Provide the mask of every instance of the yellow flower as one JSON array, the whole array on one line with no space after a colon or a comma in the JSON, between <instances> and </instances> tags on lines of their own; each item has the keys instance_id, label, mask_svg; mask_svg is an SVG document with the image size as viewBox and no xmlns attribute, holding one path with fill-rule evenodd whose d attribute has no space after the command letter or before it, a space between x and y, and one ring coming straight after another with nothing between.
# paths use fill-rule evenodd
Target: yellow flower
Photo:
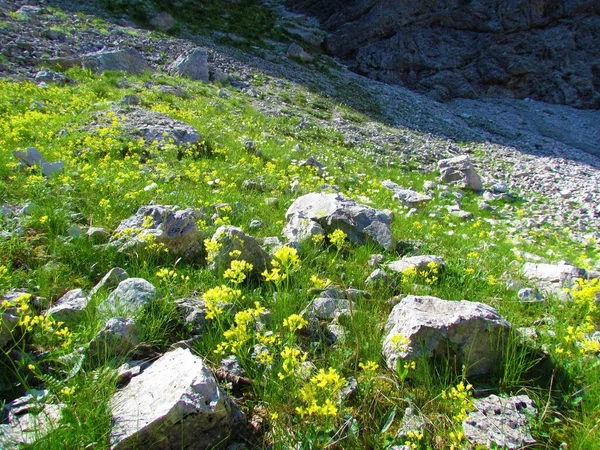
<instances>
[{"instance_id":1,"label":"yellow flower","mask_svg":"<svg viewBox=\"0 0 600 450\"><path fill-rule=\"evenodd\" d=\"M47 222L48 220L48 216L44 215L45 216L40 217L39 221L41 225L42 224L43 224Z\"/></svg>"},{"instance_id":2,"label":"yellow flower","mask_svg":"<svg viewBox=\"0 0 600 450\"><path fill-rule=\"evenodd\" d=\"M360 364L359 362L359 366L363 371L368 372L375 372L379 367L379 366L376 362L372 361L367 361L367 363L365 364L361 362Z\"/></svg>"},{"instance_id":3,"label":"yellow flower","mask_svg":"<svg viewBox=\"0 0 600 450\"><path fill-rule=\"evenodd\" d=\"M341 249L347 236L347 234L341 230L337 229L327 236L332 244L338 249L338 251Z\"/></svg>"},{"instance_id":4,"label":"yellow flower","mask_svg":"<svg viewBox=\"0 0 600 450\"><path fill-rule=\"evenodd\" d=\"M316 288L321 289L323 289L330 285L331 285L332 281L328 279L321 279L316 276L317 275L311 275L310 280Z\"/></svg>"},{"instance_id":5,"label":"yellow flower","mask_svg":"<svg viewBox=\"0 0 600 450\"><path fill-rule=\"evenodd\" d=\"M230 264L230 268L226 270L223 274L223 278L228 279L236 285L242 283L247 277L246 272L250 272L253 268L253 265L243 260L232 260Z\"/></svg>"},{"instance_id":6,"label":"yellow flower","mask_svg":"<svg viewBox=\"0 0 600 450\"><path fill-rule=\"evenodd\" d=\"M474 274L475 270L472 268L464 268L464 272L469 275L470 275Z\"/></svg>"},{"instance_id":7,"label":"yellow flower","mask_svg":"<svg viewBox=\"0 0 600 450\"><path fill-rule=\"evenodd\" d=\"M390 338L390 342L394 350L400 352L404 352L408 351L409 343L409 339L402 334L401 333L397 333Z\"/></svg>"},{"instance_id":8,"label":"yellow flower","mask_svg":"<svg viewBox=\"0 0 600 450\"><path fill-rule=\"evenodd\" d=\"M303 328L308 325L308 321L301 316L297 314L293 314L283 320L283 326L288 329L292 333L298 330Z\"/></svg>"}]
</instances>

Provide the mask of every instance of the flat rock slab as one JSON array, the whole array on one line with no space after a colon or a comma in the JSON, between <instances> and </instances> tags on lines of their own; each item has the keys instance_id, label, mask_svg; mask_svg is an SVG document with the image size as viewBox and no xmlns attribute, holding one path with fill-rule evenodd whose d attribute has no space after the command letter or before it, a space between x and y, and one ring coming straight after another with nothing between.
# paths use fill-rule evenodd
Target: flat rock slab
<instances>
[{"instance_id":1,"label":"flat rock slab","mask_svg":"<svg viewBox=\"0 0 600 450\"><path fill-rule=\"evenodd\" d=\"M230 402L219 388L213 375L201 359L188 350L177 349L165 354L139 375L133 378L129 384L113 396L110 403L112 414L111 448L120 450L144 448L156 450L173 450L177 449L202 450L216 447L226 441L231 432L232 419Z\"/></svg>"},{"instance_id":2,"label":"flat rock slab","mask_svg":"<svg viewBox=\"0 0 600 450\"><path fill-rule=\"evenodd\" d=\"M202 141L202 137L194 127L183 122L176 120L165 114L141 108L134 108L125 114L126 118L124 124L124 129L126 133L133 137L141 137L147 143L157 142L161 149L167 144L171 143L176 146L189 147Z\"/></svg>"},{"instance_id":3,"label":"flat rock slab","mask_svg":"<svg viewBox=\"0 0 600 450\"><path fill-rule=\"evenodd\" d=\"M432 197L428 195L422 194L413 190L404 188L390 180L384 180L381 184L385 189L389 190L394 193L393 198L400 201L406 206L412 208L416 208L424 206L427 203L432 200Z\"/></svg>"},{"instance_id":4,"label":"flat rock slab","mask_svg":"<svg viewBox=\"0 0 600 450\"><path fill-rule=\"evenodd\" d=\"M96 73L101 73L107 71L121 71L133 74L141 74L149 68L144 58L140 53L130 47L129 49L106 51L105 50L87 54L82 57L82 64L84 68L89 69Z\"/></svg>"},{"instance_id":5,"label":"flat rock slab","mask_svg":"<svg viewBox=\"0 0 600 450\"><path fill-rule=\"evenodd\" d=\"M311 193L298 198L289 208L286 214L287 223L282 233L291 241L300 241L317 234L329 234L338 228L346 233L349 240L356 244L363 244L369 239L377 243L387 250L391 250L394 246L394 241L390 225L392 219L384 212L362 204L338 194Z\"/></svg>"},{"instance_id":6,"label":"flat rock slab","mask_svg":"<svg viewBox=\"0 0 600 450\"><path fill-rule=\"evenodd\" d=\"M564 296L563 288L571 288L576 278L582 278L586 276L586 270L568 264L560 265L527 262L523 266L522 273L525 278L536 283L540 290L556 294L560 296Z\"/></svg>"},{"instance_id":7,"label":"flat rock slab","mask_svg":"<svg viewBox=\"0 0 600 450\"><path fill-rule=\"evenodd\" d=\"M435 264L439 272L445 268L445 264L443 258L435 255L417 255L419 256L405 257L399 260L393 261L388 264L388 269L394 272L401 273L411 269L414 269L420 272L425 271L429 273L433 270L433 264Z\"/></svg>"},{"instance_id":8,"label":"flat rock slab","mask_svg":"<svg viewBox=\"0 0 600 450\"><path fill-rule=\"evenodd\" d=\"M469 413L463 424L463 429L466 437L471 443L483 445L490 449L497 448L519 449L529 448L537 443L530 434L529 420L538 414L535 404L528 396L522 395L505 398L493 395L474 401L475 410Z\"/></svg>"},{"instance_id":9,"label":"flat rock slab","mask_svg":"<svg viewBox=\"0 0 600 450\"><path fill-rule=\"evenodd\" d=\"M495 369L502 355L502 344L506 339L511 325L491 307L480 302L460 301L449 301L429 296L417 296L409 295L393 308L385 326L386 334L383 344L383 353L389 368L394 371L398 360L414 360L424 357L446 356L450 350L457 356L460 364L466 364L467 375L482 375L490 373ZM400 347L393 340L398 334L408 339L408 345Z\"/></svg>"}]
</instances>

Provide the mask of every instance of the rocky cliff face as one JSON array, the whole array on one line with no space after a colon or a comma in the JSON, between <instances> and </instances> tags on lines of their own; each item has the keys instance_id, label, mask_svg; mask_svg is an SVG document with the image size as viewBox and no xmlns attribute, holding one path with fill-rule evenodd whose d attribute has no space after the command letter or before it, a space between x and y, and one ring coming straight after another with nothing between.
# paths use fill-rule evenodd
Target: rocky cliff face
<instances>
[{"instance_id":1,"label":"rocky cliff face","mask_svg":"<svg viewBox=\"0 0 600 450\"><path fill-rule=\"evenodd\" d=\"M458 97L474 98L479 96L528 97L548 102L586 108L600 108L600 2L596 0L286 0L288 8L315 15L330 35L325 44L327 52L344 60L356 71L384 82L404 85L440 100Z\"/></svg>"}]
</instances>

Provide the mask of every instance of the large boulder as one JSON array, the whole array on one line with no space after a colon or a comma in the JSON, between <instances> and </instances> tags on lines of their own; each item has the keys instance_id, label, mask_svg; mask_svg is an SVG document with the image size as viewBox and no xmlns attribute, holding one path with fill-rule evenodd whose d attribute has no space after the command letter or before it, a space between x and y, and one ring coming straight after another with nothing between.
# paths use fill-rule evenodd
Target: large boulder
<instances>
[{"instance_id":1,"label":"large boulder","mask_svg":"<svg viewBox=\"0 0 600 450\"><path fill-rule=\"evenodd\" d=\"M133 378L127 386L115 394L111 400L112 418L111 445L114 450L145 448L160 450L172 450L184 448L191 450L203 450L223 445L231 435L233 422L231 402L220 389L213 375L202 359L183 349L176 349L162 356L141 374Z\"/></svg>"},{"instance_id":2,"label":"large boulder","mask_svg":"<svg viewBox=\"0 0 600 450\"><path fill-rule=\"evenodd\" d=\"M168 68L168 72L173 75L178 75L195 80L207 82L209 81L209 72L207 56L207 51L202 48L195 48L179 56Z\"/></svg>"},{"instance_id":3,"label":"large boulder","mask_svg":"<svg viewBox=\"0 0 600 450\"><path fill-rule=\"evenodd\" d=\"M132 48L119 50L104 50L97 52L87 54L82 56L82 64L84 68L89 69L96 73L101 73L107 71L121 71L133 74L141 74L149 68L144 58L139 52Z\"/></svg>"},{"instance_id":4,"label":"large boulder","mask_svg":"<svg viewBox=\"0 0 600 450\"><path fill-rule=\"evenodd\" d=\"M453 352L460 363L466 366L467 375L483 375L493 372L502 357L502 345L506 340L511 325L491 307L482 303L466 301L449 301L429 296L415 296L409 295L392 309L385 327L386 335L383 344L383 352L389 369L396 370L397 360L413 360L438 356L443 357ZM398 345L398 336L408 340L407 345Z\"/></svg>"},{"instance_id":5,"label":"large boulder","mask_svg":"<svg viewBox=\"0 0 600 450\"><path fill-rule=\"evenodd\" d=\"M106 324L89 343L88 356L96 357L103 359L114 356L125 356L135 348L140 342L139 330L135 321L130 318L115 317L108 320Z\"/></svg>"},{"instance_id":6,"label":"large boulder","mask_svg":"<svg viewBox=\"0 0 600 450\"><path fill-rule=\"evenodd\" d=\"M137 248L142 247L147 248L153 245L157 246L157 250L166 249L174 256L181 256L191 260L197 258L202 252L202 246L199 239L199 231L196 221L199 216L198 212L193 209L180 210L170 206L152 205L139 208L136 214L122 221L113 234L111 244L119 247L122 252L133 247Z\"/></svg>"},{"instance_id":7,"label":"large boulder","mask_svg":"<svg viewBox=\"0 0 600 450\"><path fill-rule=\"evenodd\" d=\"M364 244L368 239L380 245L387 250L393 249L394 241L391 229L391 218L384 212L362 204L338 194L313 193L297 198L289 208L286 214L287 222L282 233L291 241L300 241L317 234L327 234L339 229L345 232L350 241L357 244Z\"/></svg>"},{"instance_id":8,"label":"large boulder","mask_svg":"<svg viewBox=\"0 0 600 450\"><path fill-rule=\"evenodd\" d=\"M537 415L537 410L534 402L527 395L521 395L505 398L492 395L490 397L474 400L474 409L463 422L463 429L466 437L473 444L485 445L488 449L500 448L515 449L530 448L537 444L531 435L529 421Z\"/></svg>"},{"instance_id":9,"label":"large boulder","mask_svg":"<svg viewBox=\"0 0 600 450\"><path fill-rule=\"evenodd\" d=\"M218 249L209 254L212 269L220 272L229 268L232 260L236 260L245 261L253 266L249 276L257 280L263 271L270 268L271 257L259 244L257 240L253 237L244 233L241 229L233 226L221 226L215 232L210 241L217 243ZM235 254L239 251L239 255Z\"/></svg>"},{"instance_id":10,"label":"large boulder","mask_svg":"<svg viewBox=\"0 0 600 450\"><path fill-rule=\"evenodd\" d=\"M458 97L491 97L528 98L586 108L597 108L600 104L600 86L597 82L600 47L596 44L600 38L600 3L596 0L572 0L561 2L554 0L518 0L507 2L486 1L472 2L435 2L420 0L286 0L286 4L293 9L315 15L329 35L325 43L327 52L341 58L355 71L384 82L403 85L441 100Z\"/></svg>"},{"instance_id":11,"label":"large boulder","mask_svg":"<svg viewBox=\"0 0 600 450\"><path fill-rule=\"evenodd\" d=\"M483 188L481 178L477 173L471 162L470 157L466 155L455 157L438 161L438 167L440 171L440 175L441 181L448 183L457 183L462 187L470 189L474 191L481 191Z\"/></svg>"}]
</instances>

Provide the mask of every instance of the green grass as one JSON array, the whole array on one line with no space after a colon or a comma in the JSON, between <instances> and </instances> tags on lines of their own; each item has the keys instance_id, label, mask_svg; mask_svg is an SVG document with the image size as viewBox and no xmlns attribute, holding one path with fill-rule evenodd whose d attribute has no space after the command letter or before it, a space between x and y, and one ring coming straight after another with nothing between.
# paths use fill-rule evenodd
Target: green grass
<instances>
[{"instance_id":1,"label":"green grass","mask_svg":"<svg viewBox=\"0 0 600 450\"><path fill-rule=\"evenodd\" d=\"M574 307L552 298L541 304L522 304L504 282L507 276L519 280L513 248L540 254L552 250L555 256L593 265L598 261L597 245L575 246L567 232L549 227L507 235L504 222L491 223L485 219L500 219L495 213L478 211L476 194L466 193L462 208L476 213L476 221L460 221L442 209L453 200L438 197L410 218L380 183L386 178L421 191L424 181L436 178L395 162L394 156L357 151L339 132L314 120L299 128L304 116L328 119L337 113L357 124L369 123L368 114L381 111L376 104L340 105L336 100L294 85L275 92L284 98L290 115L270 116L253 108L250 99L232 88L192 82L164 75L157 78L109 73L99 76L82 71L70 71L75 85L43 89L32 84L0 80L0 195L9 205L31 204L30 213L20 220L21 233L0 241L0 292L22 287L52 303L71 288L89 289L113 266L123 267L130 275L145 278L158 288L161 298L138 316L144 342L157 351L165 351L173 342L190 337L174 313L174 299L201 294L228 281L209 270L205 261L185 262L166 254L141 253L121 254L108 247L95 247L85 238L66 238L74 213L83 216L81 225L101 226L111 231L140 207L152 203L204 209L206 218L199 223L202 240L211 237L220 223L229 223L247 229L251 219L260 218L265 226L252 233L259 237L280 235L288 206L300 195L316 190L322 184L337 185L343 194L355 198L368 197L376 208L394 210L392 229L396 239L418 241L422 253L443 255L448 268L434 282L420 276L406 282L400 274L384 285L365 287L371 253L383 253L385 263L400 257L395 251L382 252L376 245L355 246L346 242L340 252L332 245L304 242L299 253L301 267L277 288L271 283L242 284L235 311L253 311L255 301L273 313L268 329L281 340L271 344L272 368L251 359L251 348L264 337L250 331L238 355L253 384L244 397L244 412L264 418L264 433L255 440L258 449L272 442L276 448L321 448L338 440L332 448L384 448L405 442L395 438L405 408L412 405L433 421L417 448L449 448L458 425L455 408L441 394L464 380L462 369L446 362L419 361L408 376L386 369L381 353L383 326L392 307L385 301L397 294L428 294L451 300L467 299L491 304L516 327L531 326L541 317L554 316L555 325L539 325L540 341L526 347L512 334L504 347L504 359L497 372L488 378L467 380L477 387L504 394L530 393L540 412L532 431L541 448L556 448L564 441L573 449L591 449L599 439L600 374L596 355L583 355L569 338L588 315L597 328L599 316L587 302ZM18 345L26 357L13 366L4 350L0 355L4 388L0 401L8 401L31 387L45 387L67 406L59 426L32 448L109 448L110 418L108 402L115 389L115 369L122 360L92 361L78 367L77 362L60 362L62 356L87 343L104 323L92 308L89 318L72 330L72 342L65 348L42 332L30 332ZM329 347L303 333L286 333L282 320L303 310L313 298L311 276L330 279L337 287L367 289L373 298L356 300L352 316L340 320L348 333L344 342ZM126 138L121 128L124 117L102 115L121 97L135 93L148 107L194 126L205 140L204 151L194 153L172 148L161 149ZM303 406L299 391L311 381L302 375L277 376L285 370L280 352L287 346L298 349L318 369L333 369L342 377L355 376L359 386L354 396L338 404L334 416L302 419L295 408ZM49 179L17 166L11 150L35 145L48 161L63 160L66 170ZM193 350L216 365L222 357L215 352L225 332L237 323L233 314L226 314L211 322ZM328 173L323 177L292 162L313 155L326 164ZM260 179L267 186L264 193L243 191L242 181ZM188 281L166 282L156 274L162 268L173 269ZM171 96L155 89L158 82L183 88L184 97ZM202 3L194 13L216 14L215 2ZM271 87L269 77L259 75L252 80L256 87ZM16 222L0 217L3 230L14 231ZM371 374L359 367L371 360L380 366ZM246 150L244 143L253 139L261 157ZM92 129L88 126L96 117L104 117L102 126ZM291 193L289 186L297 178L301 192ZM518 218L521 205L516 202L509 213ZM265 198L278 197L278 205L267 205ZM42 109L31 109L33 100L43 103ZM254 2L242 2L243 7L253 8ZM153 182L158 189L143 190ZM73 393L60 393L65 388L73 388ZM108 294L100 293L94 305ZM302 152L292 150L300 142Z\"/></svg>"}]
</instances>

